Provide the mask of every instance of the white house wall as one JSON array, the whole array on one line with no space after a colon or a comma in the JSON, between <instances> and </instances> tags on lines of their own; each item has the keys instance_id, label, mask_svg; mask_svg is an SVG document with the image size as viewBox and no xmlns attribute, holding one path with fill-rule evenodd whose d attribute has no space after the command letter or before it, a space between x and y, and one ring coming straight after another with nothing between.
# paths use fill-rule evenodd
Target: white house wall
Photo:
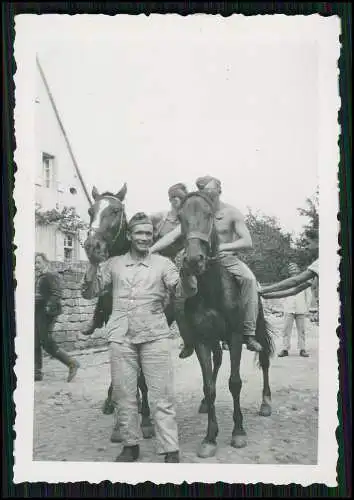
<instances>
[{"instance_id":1,"label":"white house wall","mask_svg":"<svg viewBox=\"0 0 354 500\"><path fill-rule=\"evenodd\" d=\"M36 202L40 204L44 210L57 209L61 210L64 206L75 207L76 211L84 221L88 222L88 212L89 204L74 166L65 141L40 74L37 69L37 96L35 104L36 152L36 181L35 192ZM42 157L43 152L54 156L54 166L55 178L52 188L47 188L44 183ZM49 238L49 232L56 233L54 228L43 230L36 228L36 234L37 251L46 251L52 255L54 250L48 247L54 244L54 237ZM77 259L86 261L86 256L84 250L79 246ZM76 194L70 193L70 188L76 189ZM61 247L58 243L57 250L60 254ZM56 255L56 260L62 260L60 255Z\"/></svg>"},{"instance_id":2,"label":"white house wall","mask_svg":"<svg viewBox=\"0 0 354 500\"><path fill-rule=\"evenodd\" d=\"M56 257L56 249L55 228L52 226L37 226L35 234L36 251L44 252L47 256L49 260L53 261L57 260Z\"/></svg>"}]
</instances>

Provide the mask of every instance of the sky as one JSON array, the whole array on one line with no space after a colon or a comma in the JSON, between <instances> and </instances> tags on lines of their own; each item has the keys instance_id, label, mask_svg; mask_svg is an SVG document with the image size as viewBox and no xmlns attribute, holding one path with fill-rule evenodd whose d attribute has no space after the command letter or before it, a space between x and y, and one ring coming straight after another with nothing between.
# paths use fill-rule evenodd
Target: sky
<instances>
[{"instance_id":1,"label":"sky","mask_svg":"<svg viewBox=\"0 0 354 500\"><path fill-rule=\"evenodd\" d=\"M145 32L135 36L127 36L117 31L117 38L104 36L66 41L65 36L38 50L38 55L89 192L94 184L101 191L118 191L125 181L128 186L126 205L128 216L141 209L149 213L169 208L167 190L174 182L185 182L190 191L195 189L195 178L205 174L217 176L222 181L222 199L246 213L248 208L277 218L284 230L298 234L306 221L297 211L316 190L318 165L318 59L316 44L299 40L239 40L224 36L219 31L219 37L169 37L164 30L154 32L154 37Z\"/></svg>"}]
</instances>

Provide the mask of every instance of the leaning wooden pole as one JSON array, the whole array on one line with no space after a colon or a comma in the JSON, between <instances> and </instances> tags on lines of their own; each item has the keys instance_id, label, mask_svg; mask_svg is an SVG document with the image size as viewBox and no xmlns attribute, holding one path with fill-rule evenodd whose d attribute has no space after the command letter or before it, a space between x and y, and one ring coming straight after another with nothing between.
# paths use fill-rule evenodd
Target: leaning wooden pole
<instances>
[{"instance_id":1,"label":"leaning wooden pole","mask_svg":"<svg viewBox=\"0 0 354 500\"><path fill-rule=\"evenodd\" d=\"M74 165L75 169L90 205L92 205L92 201L86 187L79 168L76 160L69 140L60 117L52 94L43 70L38 58L36 55L36 62L42 79L46 89L53 109L67 146L70 155Z\"/></svg>"}]
</instances>

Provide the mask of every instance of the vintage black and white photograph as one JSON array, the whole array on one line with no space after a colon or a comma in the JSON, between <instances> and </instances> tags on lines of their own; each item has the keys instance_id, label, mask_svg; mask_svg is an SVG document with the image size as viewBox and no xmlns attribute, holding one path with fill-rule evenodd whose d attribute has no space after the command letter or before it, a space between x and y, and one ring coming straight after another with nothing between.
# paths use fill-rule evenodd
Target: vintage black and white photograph
<instances>
[{"instance_id":1,"label":"vintage black and white photograph","mask_svg":"<svg viewBox=\"0 0 354 500\"><path fill-rule=\"evenodd\" d=\"M336 485L337 371L338 269L337 175L339 158L337 114L341 104L338 93L339 21L336 17L307 16L166 16L25 15L15 19L16 98L15 119L17 173L15 190L16 270L16 403L15 481L169 482L196 481L257 482Z\"/></svg>"}]
</instances>

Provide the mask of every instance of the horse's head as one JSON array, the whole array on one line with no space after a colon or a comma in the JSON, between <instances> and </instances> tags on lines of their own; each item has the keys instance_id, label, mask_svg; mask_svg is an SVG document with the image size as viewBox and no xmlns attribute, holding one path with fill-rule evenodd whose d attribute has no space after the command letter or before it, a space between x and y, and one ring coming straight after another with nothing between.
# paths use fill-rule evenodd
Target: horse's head
<instances>
[{"instance_id":1,"label":"horse's head","mask_svg":"<svg viewBox=\"0 0 354 500\"><path fill-rule=\"evenodd\" d=\"M199 275L205 272L208 260L216 255L217 240L214 223L214 210L212 198L207 194L199 192L192 192L186 196L180 208L179 215L181 226L182 235L185 241L185 262L194 275Z\"/></svg>"},{"instance_id":2,"label":"horse's head","mask_svg":"<svg viewBox=\"0 0 354 500\"><path fill-rule=\"evenodd\" d=\"M93 204L89 209L90 222L87 237L84 246L88 257L91 262L101 262L107 259L113 247L125 234L127 224L125 210L123 202L127 192L127 187L125 183L123 187L119 192L115 194L108 192L100 194L95 186L92 190Z\"/></svg>"}]
</instances>

